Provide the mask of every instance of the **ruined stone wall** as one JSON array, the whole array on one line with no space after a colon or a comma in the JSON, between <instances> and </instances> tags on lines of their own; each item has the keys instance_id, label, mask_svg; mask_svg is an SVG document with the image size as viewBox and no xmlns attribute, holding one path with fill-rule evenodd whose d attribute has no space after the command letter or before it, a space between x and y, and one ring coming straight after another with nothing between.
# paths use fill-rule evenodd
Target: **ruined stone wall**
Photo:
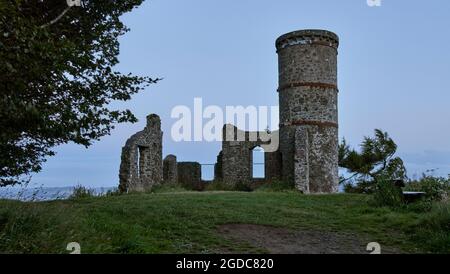
<instances>
[{"instance_id":1,"label":"ruined stone wall","mask_svg":"<svg viewBox=\"0 0 450 274\"><path fill-rule=\"evenodd\" d=\"M231 125L225 125L223 131L222 151L217 158L215 169L215 179L232 184L252 181L252 150L259 145L265 150L265 173L267 181L281 179L294 184L296 188L306 193L330 193L338 191L338 117L337 58L339 41L337 36L333 33L321 30L303 30L286 34L277 39L276 44L279 61L279 83L280 131L269 134L265 132L248 132L240 130ZM141 191L149 189L163 180L180 183L192 189L203 189L200 163L177 163L175 155L166 156L163 172L161 123L158 115L149 115L147 119L147 125L144 130L133 135L122 149L122 160L119 174L121 191Z\"/></svg>"},{"instance_id":2,"label":"ruined stone wall","mask_svg":"<svg viewBox=\"0 0 450 274\"><path fill-rule=\"evenodd\" d=\"M155 185L161 183L163 178L162 153L162 139L161 122L159 116L153 114L148 116L147 117L147 124L144 130L137 133L132 136L127 140L125 145L122 149L121 162L119 174L119 188L121 192L138 191L145 191L150 189Z\"/></svg>"},{"instance_id":3,"label":"ruined stone wall","mask_svg":"<svg viewBox=\"0 0 450 274\"><path fill-rule=\"evenodd\" d=\"M266 152L264 153L265 163L265 177L266 181L272 181L281 180L282 176L281 169L282 171L282 163L281 154L278 150L274 152Z\"/></svg>"},{"instance_id":4,"label":"ruined stone wall","mask_svg":"<svg viewBox=\"0 0 450 274\"><path fill-rule=\"evenodd\" d=\"M282 176L284 180L294 183L298 189L306 193L323 193L336 192L338 187L338 122L337 99L338 90L337 85L337 60L338 38L334 33L320 30L306 30L288 33L277 39L276 45L279 58L279 86L280 124L280 149L282 161Z\"/></svg>"},{"instance_id":5,"label":"ruined stone wall","mask_svg":"<svg viewBox=\"0 0 450 274\"><path fill-rule=\"evenodd\" d=\"M219 181L223 180L223 153L221 150L219 154L218 154L216 162L214 166L214 179L215 181Z\"/></svg>"},{"instance_id":6,"label":"ruined stone wall","mask_svg":"<svg viewBox=\"0 0 450 274\"><path fill-rule=\"evenodd\" d=\"M222 143L222 153L221 157L223 181L229 184L246 183L253 181L253 158L252 150L258 146L269 152L275 152L278 148L278 132L268 134L267 132L251 132L239 130L234 125L224 125L223 132L224 139ZM269 157L269 164L278 159L275 157ZM275 174L276 172L269 171L269 174ZM265 164L265 170L267 170L267 161ZM274 163L274 165L280 166L280 163Z\"/></svg>"},{"instance_id":7,"label":"ruined stone wall","mask_svg":"<svg viewBox=\"0 0 450 274\"><path fill-rule=\"evenodd\" d=\"M201 167L200 163L196 162L180 162L177 164L178 180L179 184L183 185L184 186L189 189L197 190L201 190L205 187L204 186L201 179Z\"/></svg>"},{"instance_id":8,"label":"ruined stone wall","mask_svg":"<svg viewBox=\"0 0 450 274\"><path fill-rule=\"evenodd\" d=\"M223 180L227 183L231 184L235 184L239 182L247 182L251 179L250 166L250 153L251 145L247 142L241 141L237 141L237 136L238 130L236 127L229 125L224 125L224 139L222 143L222 160Z\"/></svg>"},{"instance_id":9,"label":"ruined stone wall","mask_svg":"<svg viewBox=\"0 0 450 274\"><path fill-rule=\"evenodd\" d=\"M175 155L169 155L167 156L166 156L163 162L163 177L164 183L177 183L178 181L177 159Z\"/></svg>"}]
</instances>

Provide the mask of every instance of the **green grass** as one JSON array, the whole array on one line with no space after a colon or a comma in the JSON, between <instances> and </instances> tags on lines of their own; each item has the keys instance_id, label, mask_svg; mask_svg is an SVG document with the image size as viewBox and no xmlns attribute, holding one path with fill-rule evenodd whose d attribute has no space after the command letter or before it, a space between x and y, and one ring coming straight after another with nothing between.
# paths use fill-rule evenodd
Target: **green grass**
<instances>
[{"instance_id":1,"label":"green grass","mask_svg":"<svg viewBox=\"0 0 450 274\"><path fill-rule=\"evenodd\" d=\"M270 225L294 229L308 229L355 233L367 240L379 242L383 246L389 246L405 252L450 252L449 219L450 221L449 205L437 207L431 212L425 213L370 206L369 196L344 194L334 195L315 195L307 196L292 192L272 192L260 191L248 193L244 192L166 192L161 189L152 193L101 197L93 197L71 200L34 203L25 203L13 201L0 201L0 253L68 253L65 246L70 242L77 242L81 244L82 253L215 253L225 250L235 252L259 252L249 245L237 244L225 239L215 231L220 224L237 223Z\"/></svg>"}]
</instances>

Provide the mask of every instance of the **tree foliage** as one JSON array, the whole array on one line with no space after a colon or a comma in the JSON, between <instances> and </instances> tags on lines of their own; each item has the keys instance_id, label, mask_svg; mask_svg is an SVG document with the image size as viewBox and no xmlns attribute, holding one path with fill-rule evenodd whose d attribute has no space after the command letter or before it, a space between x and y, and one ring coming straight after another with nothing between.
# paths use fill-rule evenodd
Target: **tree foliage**
<instances>
[{"instance_id":1,"label":"tree foliage","mask_svg":"<svg viewBox=\"0 0 450 274\"><path fill-rule=\"evenodd\" d=\"M18 177L39 171L46 156L53 155L52 148L57 145L70 142L88 146L103 136L109 134L115 123L136 122L136 117L128 110L112 110L107 106L113 101L125 101L151 83L155 83L158 79L122 74L114 69L118 63L119 45L119 37L128 31L121 21L120 16L140 5L143 0L84 0L81 7L68 7L66 0L1 0L0 6L0 186L20 182Z\"/></svg>"},{"instance_id":2,"label":"tree foliage","mask_svg":"<svg viewBox=\"0 0 450 274\"><path fill-rule=\"evenodd\" d=\"M350 178L342 178L341 183L354 179L364 184L370 181L374 181L378 178L401 179L406 179L406 171L402 159L399 157L394 157L398 147L393 140L388 134L379 129L375 129L375 137L365 137L361 145L360 144L361 150L359 151L350 148L345 139L343 139L339 146L339 166L346 169L350 175Z\"/></svg>"}]
</instances>

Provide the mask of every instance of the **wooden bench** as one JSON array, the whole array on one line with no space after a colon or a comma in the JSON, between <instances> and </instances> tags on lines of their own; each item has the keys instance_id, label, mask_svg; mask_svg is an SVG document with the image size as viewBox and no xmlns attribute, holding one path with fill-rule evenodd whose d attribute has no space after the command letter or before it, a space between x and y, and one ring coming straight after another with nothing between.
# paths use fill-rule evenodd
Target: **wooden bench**
<instances>
[{"instance_id":1,"label":"wooden bench","mask_svg":"<svg viewBox=\"0 0 450 274\"><path fill-rule=\"evenodd\" d=\"M425 196L426 193L424 192L418 192L406 191L402 191L403 196L406 203L412 203L420 199ZM401 188L402 188L406 186L404 180L393 180L391 181L396 187Z\"/></svg>"}]
</instances>

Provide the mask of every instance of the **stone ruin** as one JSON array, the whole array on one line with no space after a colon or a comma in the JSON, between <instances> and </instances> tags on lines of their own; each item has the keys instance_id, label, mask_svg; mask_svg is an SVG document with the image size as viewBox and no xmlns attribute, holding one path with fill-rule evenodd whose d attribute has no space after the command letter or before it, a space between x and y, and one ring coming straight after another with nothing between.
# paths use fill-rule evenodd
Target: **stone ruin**
<instances>
[{"instance_id":1,"label":"stone ruin","mask_svg":"<svg viewBox=\"0 0 450 274\"><path fill-rule=\"evenodd\" d=\"M276 42L279 64L279 102L280 116L279 132L249 132L240 130L232 125L225 125L223 131L222 149L217 157L217 161L214 167L214 180L232 184L253 182L252 173L253 164L252 151L255 147L262 147L265 152L265 181L281 180L291 183L302 193L333 193L338 191L338 118L337 99L338 95L337 78L337 60L339 39L336 34L323 30L301 30L282 35ZM177 163L176 157L169 154L162 162L162 136L160 118L151 114L147 119L147 127L129 139L122 151L122 161L120 171L120 191L144 191L161 182L177 182L193 189L202 190L204 183L201 179L201 164L193 162ZM277 142L272 142L274 138L278 138ZM279 143L279 147L272 145Z\"/></svg>"},{"instance_id":2,"label":"stone ruin","mask_svg":"<svg viewBox=\"0 0 450 274\"><path fill-rule=\"evenodd\" d=\"M278 138L278 132L271 133L265 132L253 132L243 131L232 125L228 124L223 127L223 134L222 149L217 158L215 179L224 181L229 184L244 183L249 183L254 179L252 178L253 172L253 156L252 152L254 148L261 147L265 151L264 155L265 161L265 180L272 180L281 179L281 160L278 156L279 154L278 147L274 145L279 143L273 139Z\"/></svg>"},{"instance_id":3,"label":"stone ruin","mask_svg":"<svg viewBox=\"0 0 450 274\"><path fill-rule=\"evenodd\" d=\"M178 181L178 176L177 157L174 155L167 155L163 162L163 181L167 183L177 183Z\"/></svg>"},{"instance_id":4,"label":"stone ruin","mask_svg":"<svg viewBox=\"0 0 450 274\"><path fill-rule=\"evenodd\" d=\"M149 190L155 185L160 184L163 180L162 142L163 134L161 130L161 121L158 115L152 114L147 117L147 125L144 130L137 133L132 136L127 140L125 145L122 149L121 162L119 176L120 181L119 186L119 190L123 192L136 191L144 191Z\"/></svg>"},{"instance_id":5,"label":"stone ruin","mask_svg":"<svg viewBox=\"0 0 450 274\"><path fill-rule=\"evenodd\" d=\"M195 190L203 190L204 186L204 183L202 182L201 175L201 166L202 165L197 162L182 162L178 163L178 183L188 189Z\"/></svg>"}]
</instances>

